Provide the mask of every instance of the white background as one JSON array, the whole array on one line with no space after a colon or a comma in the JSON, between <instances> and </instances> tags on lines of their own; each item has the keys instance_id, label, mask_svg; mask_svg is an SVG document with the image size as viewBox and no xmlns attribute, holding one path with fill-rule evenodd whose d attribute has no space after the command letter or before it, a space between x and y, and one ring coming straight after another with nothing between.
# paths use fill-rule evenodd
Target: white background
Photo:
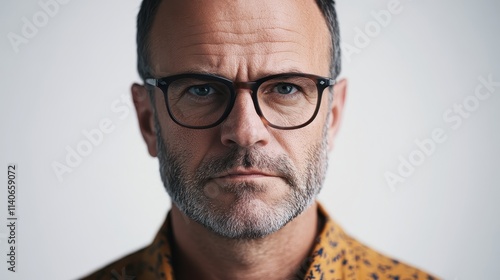
<instances>
[{"instance_id":1,"label":"white background","mask_svg":"<svg viewBox=\"0 0 500 280\"><path fill-rule=\"evenodd\" d=\"M500 3L492 0L466 1L421 1L401 0L402 12L393 15L390 22L370 38L370 42L356 53L344 58L342 77L349 78L349 92L344 122L331 157L327 181L320 197L323 204L347 232L375 249L429 271L446 279L498 279L500 272L500 221L498 217L500 192L500 126L500 86L455 130L443 118L443 113L473 94L480 76L500 81L500 16ZM74 279L150 243L171 204L161 184L156 159L150 158L141 137L130 100L129 88L132 82L140 81L136 72L135 21L140 1L70 1L59 9L16 53L8 38L10 32L22 35L23 16L33 23L33 16L42 10L37 1L4 0L0 5L0 90L0 169L0 242L0 279ZM375 20L371 12L386 9L389 1L338 0L338 8L343 42L355 46L356 28L363 29ZM6 217L7 167L9 163L17 163L18 273L9 273L6 265L7 243ZM384 176L386 172L397 173L400 155L407 159L412 151L418 150L414 140L428 138L436 127L443 129L447 137L405 181L390 189ZM114 128L82 161L59 181L52 166L55 161L65 165L68 146L74 150L85 138L81 131L96 129L104 119L110 119Z\"/></svg>"}]
</instances>

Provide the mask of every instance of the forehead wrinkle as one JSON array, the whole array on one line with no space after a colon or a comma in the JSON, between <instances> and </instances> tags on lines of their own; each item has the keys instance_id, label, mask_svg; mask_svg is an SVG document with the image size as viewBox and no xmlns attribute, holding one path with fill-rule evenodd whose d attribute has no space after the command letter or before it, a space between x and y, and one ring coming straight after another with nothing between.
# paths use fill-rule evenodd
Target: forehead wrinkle
<instances>
[{"instance_id":1,"label":"forehead wrinkle","mask_svg":"<svg viewBox=\"0 0 500 280\"><path fill-rule=\"evenodd\" d=\"M192 14L188 16L173 16L179 19L173 22L191 22L195 21L195 23L184 25L185 28L177 29L173 26L167 27L172 33L172 35L176 35L180 38L187 38L199 35L207 35L215 33L240 36L244 34L247 35L263 35L268 34L272 38L279 36L287 36L283 33L293 33L288 36L296 39L298 35L302 40L310 41L308 34L303 34L297 30L303 31L301 21L295 20L292 28L290 25L290 18L296 17L296 15L290 14L285 11L280 10L276 10L266 16L259 16L255 17L250 13L235 13L235 14L224 12L224 9L219 9L208 18L204 14L197 17ZM186 31L192 33L186 35ZM304 14L309 15L307 11ZM302 14L305 11L301 10Z\"/></svg>"},{"instance_id":2,"label":"forehead wrinkle","mask_svg":"<svg viewBox=\"0 0 500 280\"><path fill-rule=\"evenodd\" d=\"M187 25L185 26L189 28L202 26L210 24L214 24L218 25L220 24L223 26L232 26L235 22L240 21L245 23L248 25L250 21L257 21L262 23L263 19L264 20L274 19L272 18L267 18L262 17L262 18L241 19L218 19L210 21L197 23L195 24ZM233 23L229 25L225 23ZM187 17L184 18L187 19Z\"/></svg>"},{"instance_id":3,"label":"forehead wrinkle","mask_svg":"<svg viewBox=\"0 0 500 280\"><path fill-rule=\"evenodd\" d=\"M303 47L307 47L303 44L310 41L307 37L299 32L277 27L269 28L265 28L258 30L241 31L229 30L225 30L218 27L214 28L209 28L212 30L204 30L200 32L198 30L194 30L191 34L182 33L185 35L173 34L174 36L179 38L175 41L180 41L180 39L185 39L186 43L177 47L180 48L206 44L209 45L230 45L232 44L249 45L270 43L272 44L287 43L299 44ZM302 40L298 39L297 35L301 36Z\"/></svg>"},{"instance_id":4,"label":"forehead wrinkle","mask_svg":"<svg viewBox=\"0 0 500 280\"><path fill-rule=\"evenodd\" d=\"M298 45L301 47L306 48L301 44L296 42L282 41L275 42L265 42L241 43L233 42L209 43L203 42L181 46L178 47L177 50L186 49L188 50L192 48L196 49L201 46L207 52L199 53L191 53L189 54L198 55L207 54L219 56L235 56L243 54L249 55L256 54L275 54L285 52L291 53L299 55L299 53L295 51L272 51L273 48L271 46L267 46L264 44L270 44L272 45L282 43L289 43ZM223 51L221 50L226 48L232 48L230 52L224 53L210 52L211 49ZM256 46L256 49L263 49L262 52L254 52L254 48L248 49L249 46ZM235 46L239 51L237 52L234 51Z\"/></svg>"},{"instance_id":5,"label":"forehead wrinkle","mask_svg":"<svg viewBox=\"0 0 500 280\"><path fill-rule=\"evenodd\" d=\"M196 67L189 68L188 71L193 72L197 72L209 74L213 74L238 82L254 81L267 76L283 73L302 73L308 71L300 67L301 64L292 59L283 59L278 63L272 62L266 59L260 59L260 61L254 61L258 67L247 68L238 63L221 59L220 60L214 59L209 63Z\"/></svg>"},{"instance_id":6,"label":"forehead wrinkle","mask_svg":"<svg viewBox=\"0 0 500 280\"><path fill-rule=\"evenodd\" d=\"M245 29L251 27L255 24L259 25L260 28L277 26L282 25L284 18L296 17L296 15L290 14L280 9L271 8L267 10L263 5L267 4L263 1L260 10L263 10L256 15L255 15L253 10L249 11L250 10L241 11L241 7L236 7L233 14L226 11L228 9L217 7L219 8L210 7L213 9L207 8L211 11L209 19L203 16L206 14L200 14L206 12L196 12L186 16L174 15L170 15L175 18L187 20L195 23L184 26L189 27L196 27L206 25L219 25L231 28L237 27ZM309 12L306 12L301 8L301 13L305 13L305 16L309 16Z\"/></svg>"},{"instance_id":7,"label":"forehead wrinkle","mask_svg":"<svg viewBox=\"0 0 500 280\"><path fill-rule=\"evenodd\" d=\"M235 57L239 57L239 54L228 54L210 53L193 53L189 55L200 56L206 56L223 57L229 57L233 56ZM297 52L291 51L276 51L274 52L267 52L264 54L283 54L287 53L294 54L298 54ZM255 53L254 53L249 52L244 54L248 55L261 55L264 53ZM293 61L295 60L288 59L288 60Z\"/></svg>"},{"instance_id":8,"label":"forehead wrinkle","mask_svg":"<svg viewBox=\"0 0 500 280\"><path fill-rule=\"evenodd\" d=\"M304 39L305 40L309 39L305 36L305 35L295 30L289 28L281 27L268 27L264 28L260 28L257 30L250 32L240 32L221 30L212 30L202 31L198 33L194 33L187 35L182 35L178 37L181 38L187 38L200 35L209 35L215 33L233 35L254 35L263 34L264 32L277 31L285 31L290 33L294 33L294 35L298 35ZM171 33L176 35L178 35L175 33Z\"/></svg>"},{"instance_id":9,"label":"forehead wrinkle","mask_svg":"<svg viewBox=\"0 0 500 280\"><path fill-rule=\"evenodd\" d=\"M273 36L273 34L265 33L240 34L224 32L223 34L216 32L210 32L207 34L217 34L215 35L203 35L193 36L187 40L180 40L170 46L175 52L187 55L201 56L205 55L207 56L211 55L215 58L235 56L262 55L277 55L302 56L310 50L307 46L308 42L304 40L298 40L282 34L279 36Z\"/></svg>"}]
</instances>

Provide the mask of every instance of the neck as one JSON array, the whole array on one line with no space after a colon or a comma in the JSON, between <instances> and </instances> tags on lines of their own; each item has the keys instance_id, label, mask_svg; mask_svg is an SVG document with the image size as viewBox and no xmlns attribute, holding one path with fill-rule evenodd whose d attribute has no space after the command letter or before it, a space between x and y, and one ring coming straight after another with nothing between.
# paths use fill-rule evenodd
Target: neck
<instances>
[{"instance_id":1,"label":"neck","mask_svg":"<svg viewBox=\"0 0 500 280\"><path fill-rule=\"evenodd\" d=\"M317 212L317 206L314 202L309 208L278 231L263 238L250 240L239 240L223 238L188 218L173 204L171 213L174 243L173 249L175 266L174 270L176 279L249 279L290 279L294 277L309 254L320 228Z\"/></svg>"}]
</instances>

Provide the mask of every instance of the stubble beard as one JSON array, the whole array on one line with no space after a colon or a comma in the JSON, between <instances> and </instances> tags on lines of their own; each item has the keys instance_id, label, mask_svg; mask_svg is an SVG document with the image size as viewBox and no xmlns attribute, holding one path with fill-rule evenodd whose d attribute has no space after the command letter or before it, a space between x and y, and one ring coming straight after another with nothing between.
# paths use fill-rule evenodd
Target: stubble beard
<instances>
[{"instance_id":1,"label":"stubble beard","mask_svg":"<svg viewBox=\"0 0 500 280\"><path fill-rule=\"evenodd\" d=\"M273 158L259 150L235 147L222 156L204 160L194 174L188 174L187 169L187 159L192 158L189 151L173 151L163 139L159 122L155 111L155 123L160 174L166 190L172 201L186 216L222 237L232 239L256 239L264 237L279 230L299 215L312 204L320 191L324 181L328 163L327 140L327 130L324 126L322 140L308 149L305 161L307 165L303 173L295 168L288 156L283 155ZM216 185L209 179L237 166L272 171L280 175L288 187L285 195L272 205L255 198L273 186L248 182L222 185ZM230 194L234 197L234 201L222 207L213 201L221 194Z\"/></svg>"}]
</instances>

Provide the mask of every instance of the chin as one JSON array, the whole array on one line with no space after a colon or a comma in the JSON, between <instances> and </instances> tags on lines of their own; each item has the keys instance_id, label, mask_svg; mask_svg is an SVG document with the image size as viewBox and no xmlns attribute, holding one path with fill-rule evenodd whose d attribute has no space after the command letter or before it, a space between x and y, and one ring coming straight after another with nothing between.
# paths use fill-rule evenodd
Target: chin
<instances>
[{"instance_id":1,"label":"chin","mask_svg":"<svg viewBox=\"0 0 500 280\"><path fill-rule=\"evenodd\" d=\"M200 217L198 221L207 228L222 237L232 239L256 239L263 238L281 229L304 210L285 203L275 206L254 195L246 195L235 199L228 205L220 205L206 211L204 217Z\"/></svg>"}]
</instances>

